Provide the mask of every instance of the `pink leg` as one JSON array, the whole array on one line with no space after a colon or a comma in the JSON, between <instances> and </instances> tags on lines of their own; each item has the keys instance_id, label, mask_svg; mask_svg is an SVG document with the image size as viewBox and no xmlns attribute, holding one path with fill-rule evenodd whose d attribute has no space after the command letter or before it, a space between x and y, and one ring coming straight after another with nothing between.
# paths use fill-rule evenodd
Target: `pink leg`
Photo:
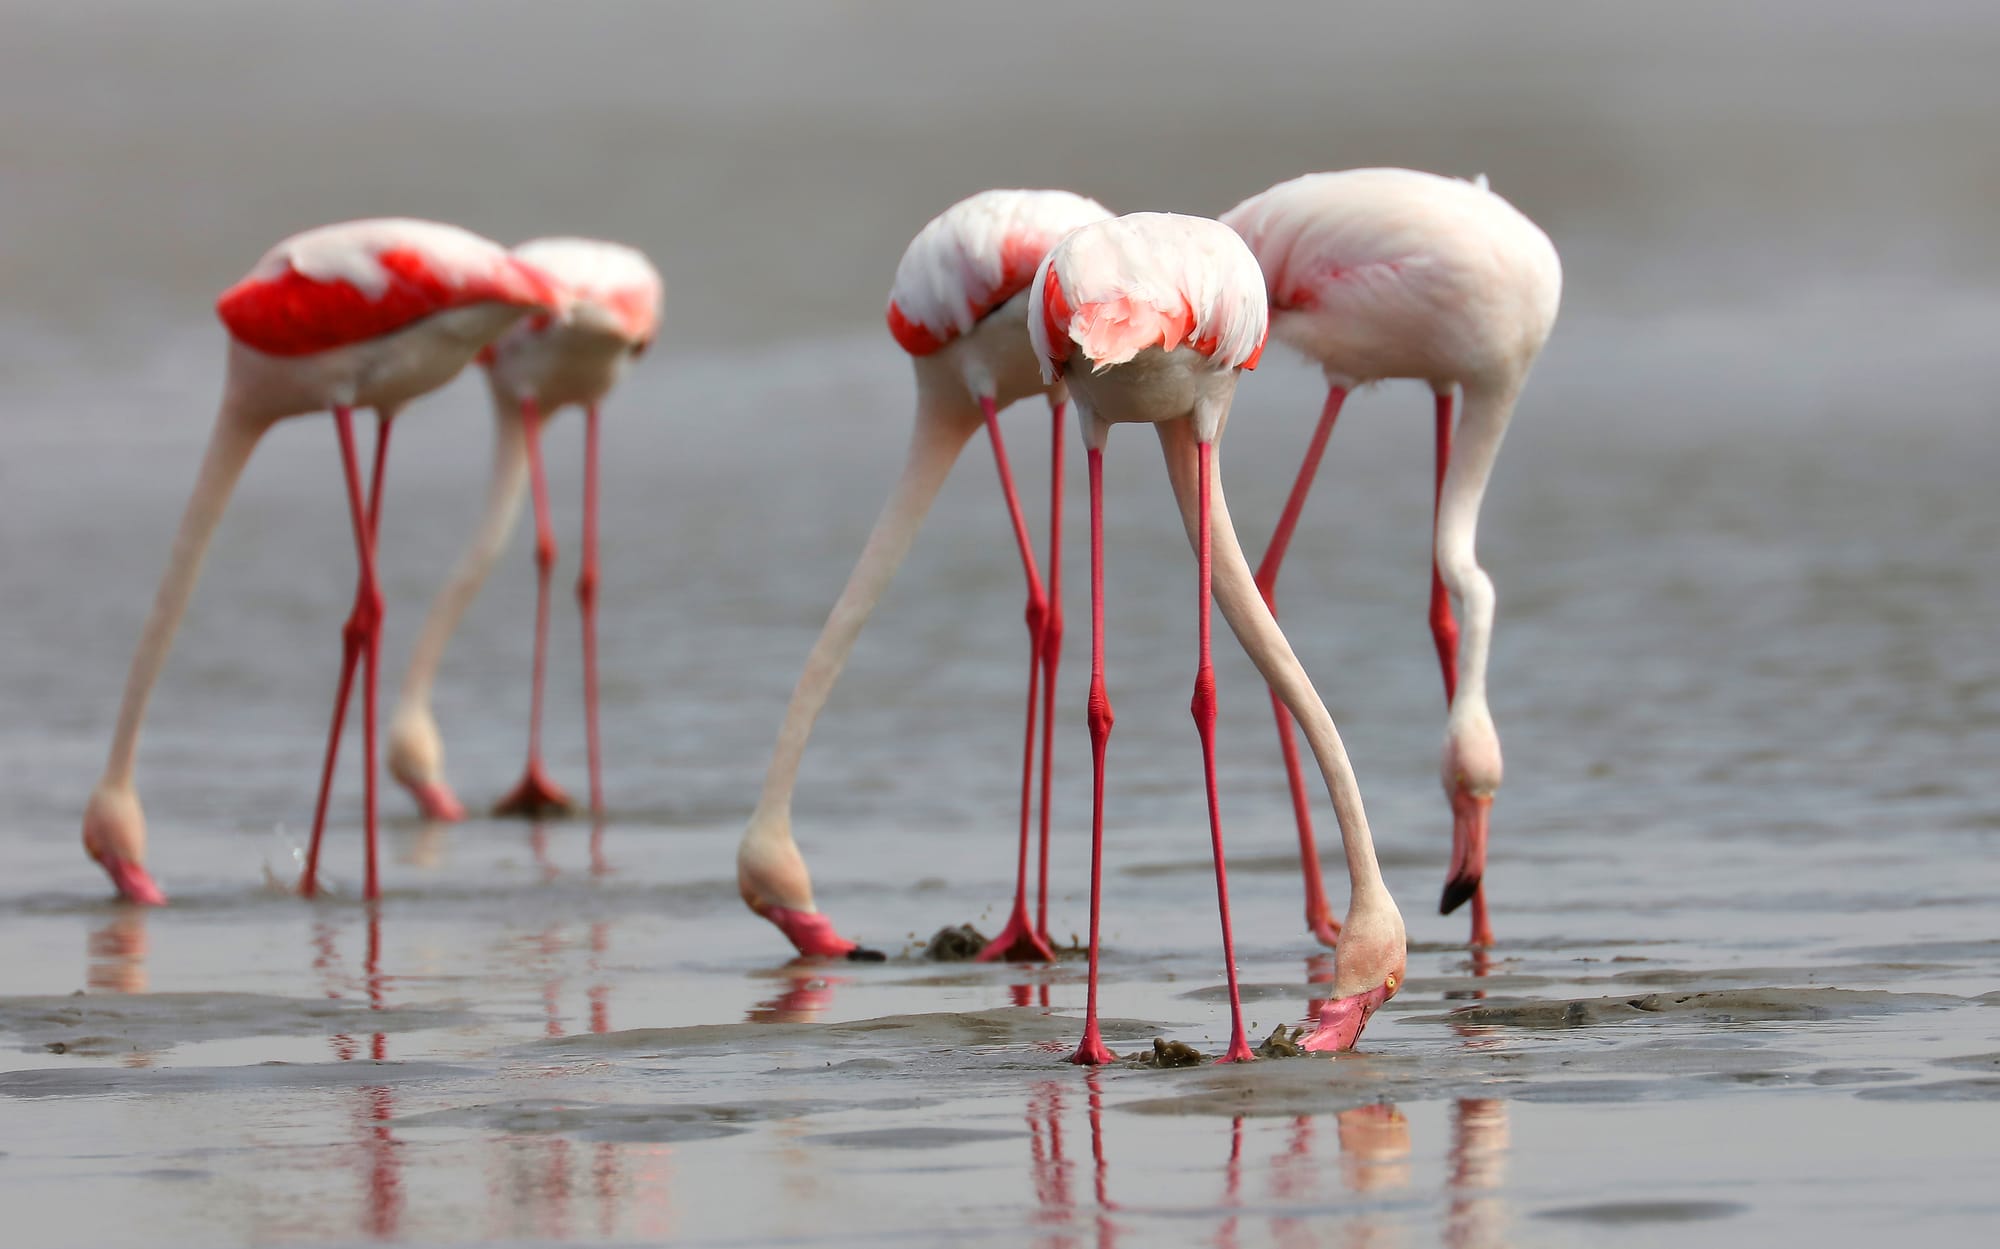
<instances>
[{"instance_id":1,"label":"pink leg","mask_svg":"<svg viewBox=\"0 0 2000 1249\"><path fill-rule=\"evenodd\" d=\"M1448 707L1453 703L1456 688L1459 630L1436 559L1435 549L1437 516L1451 452L1453 429L1453 395L1449 392L1435 396L1436 441L1434 495L1432 582L1429 618L1443 679ZM1493 940L1482 879L1471 897L1471 944L1477 947L1489 946Z\"/></svg>"},{"instance_id":2,"label":"pink leg","mask_svg":"<svg viewBox=\"0 0 2000 1249\"><path fill-rule=\"evenodd\" d=\"M1325 946L1337 945L1339 930L1326 897L1310 811L1310 800L1289 711L1274 690L1271 698L1298 831L1308 928ZM1348 392L1340 386L1331 387L1319 421L1294 484L1255 579L1266 605L1276 617L1275 588L1277 576L1331 433Z\"/></svg>"},{"instance_id":3,"label":"pink leg","mask_svg":"<svg viewBox=\"0 0 2000 1249\"><path fill-rule=\"evenodd\" d=\"M1027 624L1031 644L1021 791L1016 891L1010 917L1003 929L977 956L979 961L1054 961L1053 952L1038 934L1028 915L1027 897L1037 693L1041 667L1041 648L1047 604L1033 556L1031 541L1015 489L997 418L997 409L993 399L982 397L980 402L995 456L999 477L1028 582Z\"/></svg>"},{"instance_id":4,"label":"pink leg","mask_svg":"<svg viewBox=\"0 0 2000 1249\"><path fill-rule=\"evenodd\" d=\"M378 650L383 601L376 580L373 553L373 504L365 502L354 441L351 410L344 407L334 410L360 570L355 605L343 629L343 655L313 825L300 892L309 898L317 893L317 869L341 734L356 664L366 650ZM366 732L367 860L364 895L373 900L379 893L376 869L373 769L373 698L365 701ZM384 422L377 442L375 479L378 487L387 444L388 424ZM369 689L373 688L371 663Z\"/></svg>"},{"instance_id":5,"label":"pink leg","mask_svg":"<svg viewBox=\"0 0 2000 1249\"><path fill-rule=\"evenodd\" d=\"M583 529L581 567L575 591L582 623L585 708L591 794L591 811L600 818L604 811L599 730L596 631L596 609L598 582L599 412L595 402L586 408L586 434ZM593 837L601 835L601 822Z\"/></svg>"},{"instance_id":6,"label":"pink leg","mask_svg":"<svg viewBox=\"0 0 2000 1249\"><path fill-rule=\"evenodd\" d=\"M1064 466L1064 430L1065 404L1052 402L1052 441L1049 551L1048 558L1048 608L1044 621L1041 654L1043 670L1043 748L1040 805L1040 840L1038 898L1036 929L1043 943L1053 947L1048 921L1053 739L1056 685L1064 628L1060 591L1060 563Z\"/></svg>"},{"instance_id":7,"label":"pink leg","mask_svg":"<svg viewBox=\"0 0 2000 1249\"><path fill-rule=\"evenodd\" d=\"M1102 449L1093 447L1087 450L1090 503L1092 654L1087 710L1093 761L1092 861L1090 885L1090 936L1086 1026L1081 1043L1069 1061L1094 1066L1111 1063L1115 1058L1102 1041L1098 1020L1098 1001L1103 845L1103 809L1106 745L1115 720L1104 682L1102 463Z\"/></svg>"},{"instance_id":8,"label":"pink leg","mask_svg":"<svg viewBox=\"0 0 2000 1249\"><path fill-rule=\"evenodd\" d=\"M539 440L541 416L533 400L523 400L522 417L536 523L535 559L538 579L535 640L532 667L531 717L527 761L522 779L513 790L496 805L494 814L535 816L566 813L573 805L565 792L547 777L542 761L540 745L547 635L552 575L557 554Z\"/></svg>"},{"instance_id":9,"label":"pink leg","mask_svg":"<svg viewBox=\"0 0 2000 1249\"><path fill-rule=\"evenodd\" d=\"M1429 620L1441 669L1448 708L1455 698L1459 629L1452 612L1449 596L1436 560L1435 547L1437 518L1452 445L1453 415L1453 396L1449 392L1435 396L1436 439L1433 524L1433 556Z\"/></svg>"},{"instance_id":10,"label":"pink leg","mask_svg":"<svg viewBox=\"0 0 2000 1249\"><path fill-rule=\"evenodd\" d=\"M1210 643L1211 591L1211 474L1213 443L1198 442L1199 489L1198 546L1199 662L1191 708L1201 742L1226 973L1232 1012L1232 1038L1221 1062L1251 1061L1254 1057L1244 1030L1233 941L1214 749L1217 704Z\"/></svg>"}]
</instances>

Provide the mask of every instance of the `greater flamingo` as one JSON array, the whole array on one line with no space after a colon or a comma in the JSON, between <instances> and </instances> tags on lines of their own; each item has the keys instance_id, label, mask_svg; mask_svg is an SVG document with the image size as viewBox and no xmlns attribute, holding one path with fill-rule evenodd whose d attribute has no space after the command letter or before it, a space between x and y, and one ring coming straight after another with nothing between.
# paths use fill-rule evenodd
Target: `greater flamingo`
<instances>
[{"instance_id":1,"label":"greater flamingo","mask_svg":"<svg viewBox=\"0 0 2000 1249\"><path fill-rule=\"evenodd\" d=\"M805 666L789 704L761 794L738 850L739 889L747 906L779 927L803 955L852 956L858 951L813 904L810 877L792 837L790 807L798 770L811 729L871 612L900 563L962 448L982 423L988 431L1028 587L1027 621L1031 650L1016 892L1008 923L978 956L982 959L1043 960L1054 958L1047 934L1047 873L1050 753L1048 740L1062 630L1058 577L1064 388L1042 381L1028 347L1026 289L1045 253L1072 228L1110 216L1094 201L1063 191L993 190L962 200L929 222L908 247L897 269L886 316L892 336L912 357L917 387L915 427L903 470ZM1044 590L997 421L999 411L1019 399L1045 393L1053 415L1049 580ZM1026 904L1037 684L1045 701L1041 831L1040 919L1030 920Z\"/></svg>"},{"instance_id":2,"label":"greater flamingo","mask_svg":"<svg viewBox=\"0 0 2000 1249\"><path fill-rule=\"evenodd\" d=\"M1322 365L1330 388L1317 429L1256 578L1274 612L1277 574L1330 432L1347 394L1356 386L1398 377L1428 381L1435 394L1436 443L1431 623L1449 711L1440 777L1453 809L1453 854L1439 909L1446 915L1471 898L1471 944L1489 946L1493 940L1482 883L1491 803L1502 777L1500 747L1486 698L1486 673L1494 606L1492 582L1476 561L1474 543L1481 497L1515 402L1556 318L1561 282L1559 258L1545 233L1484 184L1396 168L1308 174L1253 196L1223 216L1257 256L1270 292L1272 333ZM1299 830L1308 925L1329 946L1338 938L1323 894L1306 793L1286 712L1273 701ZM1466 628L1463 653L1447 590L1458 600ZM1453 439L1453 396L1464 390L1464 411Z\"/></svg>"},{"instance_id":3,"label":"greater flamingo","mask_svg":"<svg viewBox=\"0 0 2000 1249\"><path fill-rule=\"evenodd\" d=\"M206 549L238 478L260 438L281 418L330 408L335 419L360 571L354 608L344 627L341 672L301 890L311 895L345 710L357 659L364 664L366 896L376 897L375 709L382 601L373 564L386 452L392 419L409 400L446 384L486 345L529 311L560 309L561 297L544 276L491 241L456 227L408 219L375 219L325 226L283 240L218 301L217 310L230 335L226 379L217 422L129 673L107 765L88 802L83 821L83 844L128 901L158 905L167 900L144 866L145 826L133 779L137 741L150 694L199 575ZM352 426L355 407L374 407L379 423L371 482L364 493Z\"/></svg>"},{"instance_id":4,"label":"greater flamingo","mask_svg":"<svg viewBox=\"0 0 2000 1249\"><path fill-rule=\"evenodd\" d=\"M1198 565L1199 656L1191 708L1201 742L1224 954L1232 1013L1232 1034L1223 1062L1252 1058L1244 1028L1235 965L1213 746L1217 700L1210 653L1211 591L1246 652L1301 725L1320 765L1341 829L1352 887L1346 934L1337 951L1334 995L1304 1047L1320 1051L1350 1048L1374 1010L1395 993L1405 971L1406 945L1402 919L1381 877L1357 784L1335 725L1257 590L1230 521L1214 455L1241 369L1255 367L1268 331L1264 283L1254 258L1237 234L1215 220L1142 212L1081 228L1056 245L1035 275L1029 329L1046 381L1068 380L1087 450L1091 514L1092 665L1087 707L1093 758L1093 811L1088 1004L1084 1037L1072 1061L1096 1065L1113 1059L1101 1039L1097 1015L1105 753L1114 719L1104 680L1102 458L1110 424L1122 422L1154 423Z\"/></svg>"},{"instance_id":5,"label":"greater flamingo","mask_svg":"<svg viewBox=\"0 0 2000 1249\"><path fill-rule=\"evenodd\" d=\"M442 744L430 700L438 665L462 615L482 586L513 527L524 488L532 479L537 538L535 552L538 584L528 756L522 781L496 806L496 814L541 814L569 809L569 796L547 776L541 761L540 732L551 580L557 553L540 450L540 427L565 405L579 405L585 414L583 550L576 595L582 622L587 743L592 811L604 811L597 706L595 606L598 584L599 403L620 378L627 363L646 349L658 331L663 286L658 272L642 253L621 244L576 238L545 238L519 245L512 254L557 282L569 304L563 321L538 316L519 323L482 354L493 396L496 426L493 466L484 513L470 545L435 598L416 643L389 730L388 766L428 819L457 820L465 813L444 775Z\"/></svg>"}]
</instances>

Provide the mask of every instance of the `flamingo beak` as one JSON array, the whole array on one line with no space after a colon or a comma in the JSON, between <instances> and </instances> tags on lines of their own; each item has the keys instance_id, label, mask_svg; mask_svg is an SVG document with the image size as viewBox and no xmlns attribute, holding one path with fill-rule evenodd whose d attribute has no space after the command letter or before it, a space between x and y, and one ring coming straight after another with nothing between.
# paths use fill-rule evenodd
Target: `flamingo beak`
<instances>
[{"instance_id":1,"label":"flamingo beak","mask_svg":"<svg viewBox=\"0 0 2000 1249\"><path fill-rule=\"evenodd\" d=\"M802 956L844 958L853 961L884 961L884 954L867 949L839 935L828 917L817 911L808 912L779 906L759 906L753 902L752 909L779 928Z\"/></svg>"},{"instance_id":2,"label":"flamingo beak","mask_svg":"<svg viewBox=\"0 0 2000 1249\"><path fill-rule=\"evenodd\" d=\"M1488 831L1488 818L1492 802L1492 795L1476 795L1457 787L1451 795L1453 811L1453 853L1447 880L1440 900L1439 914L1450 914L1471 897L1479 888L1484 872Z\"/></svg>"},{"instance_id":3,"label":"flamingo beak","mask_svg":"<svg viewBox=\"0 0 2000 1249\"><path fill-rule=\"evenodd\" d=\"M1370 1017L1394 993L1387 982L1366 992L1329 1000L1322 1005L1318 1028L1299 1043L1302 1049L1312 1052L1334 1052L1351 1050L1358 1040Z\"/></svg>"},{"instance_id":4,"label":"flamingo beak","mask_svg":"<svg viewBox=\"0 0 2000 1249\"><path fill-rule=\"evenodd\" d=\"M422 817L427 821L456 822L465 819L466 811L449 786L440 780L414 783L406 783L406 787L419 808Z\"/></svg>"},{"instance_id":5,"label":"flamingo beak","mask_svg":"<svg viewBox=\"0 0 2000 1249\"><path fill-rule=\"evenodd\" d=\"M96 856L100 864L107 873L122 900L139 906L165 906L168 898L141 864L114 854L104 853Z\"/></svg>"}]
</instances>

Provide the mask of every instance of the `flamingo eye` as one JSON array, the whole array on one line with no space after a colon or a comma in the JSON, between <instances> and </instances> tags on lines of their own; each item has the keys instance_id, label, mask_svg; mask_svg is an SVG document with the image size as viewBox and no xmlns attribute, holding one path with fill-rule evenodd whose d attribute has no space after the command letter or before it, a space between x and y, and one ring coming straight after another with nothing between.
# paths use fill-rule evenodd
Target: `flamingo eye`
<instances>
[{"instance_id":1,"label":"flamingo eye","mask_svg":"<svg viewBox=\"0 0 2000 1249\"><path fill-rule=\"evenodd\" d=\"M1398 980L1396 974L1390 974L1386 980L1386 988L1393 991L1397 986Z\"/></svg>"}]
</instances>

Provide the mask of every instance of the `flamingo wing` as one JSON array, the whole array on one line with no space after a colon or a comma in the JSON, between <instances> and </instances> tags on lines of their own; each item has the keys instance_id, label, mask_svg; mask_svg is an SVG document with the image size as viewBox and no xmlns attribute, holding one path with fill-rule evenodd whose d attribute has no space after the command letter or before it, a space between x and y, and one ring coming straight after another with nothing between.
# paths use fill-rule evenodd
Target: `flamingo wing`
<instances>
[{"instance_id":1,"label":"flamingo wing","mask_svg":"<svg viewBox=\"0 0 2000 1249\"><path fill-rule=\"evenodd\" d=\"M449 309L486 302L551 309L562 307L562 299L547 277L491 241L451 225L408 219L371 219L321 227L286 239L269 250L246 277L219 296L216 311L233 337L251 348L274 356L304 356L372 340Z\"/></svg>"},{"instance_id":2,"label":"flamingo wing","mask_svg":"<svg viewBox=\"0 0 2000 1249\"><path fill-rule=\"evenodd\" d=\"M1095 201L1063 190L990 190L962 200L928 223L912 241L899 264L886 313L890 332L904 349L914 356L931 355L974 327L983 318L1029 287L1041 262L1051 248L1074 228L1110 218L1110 212Z\"/></svg>"}]
</instances>

